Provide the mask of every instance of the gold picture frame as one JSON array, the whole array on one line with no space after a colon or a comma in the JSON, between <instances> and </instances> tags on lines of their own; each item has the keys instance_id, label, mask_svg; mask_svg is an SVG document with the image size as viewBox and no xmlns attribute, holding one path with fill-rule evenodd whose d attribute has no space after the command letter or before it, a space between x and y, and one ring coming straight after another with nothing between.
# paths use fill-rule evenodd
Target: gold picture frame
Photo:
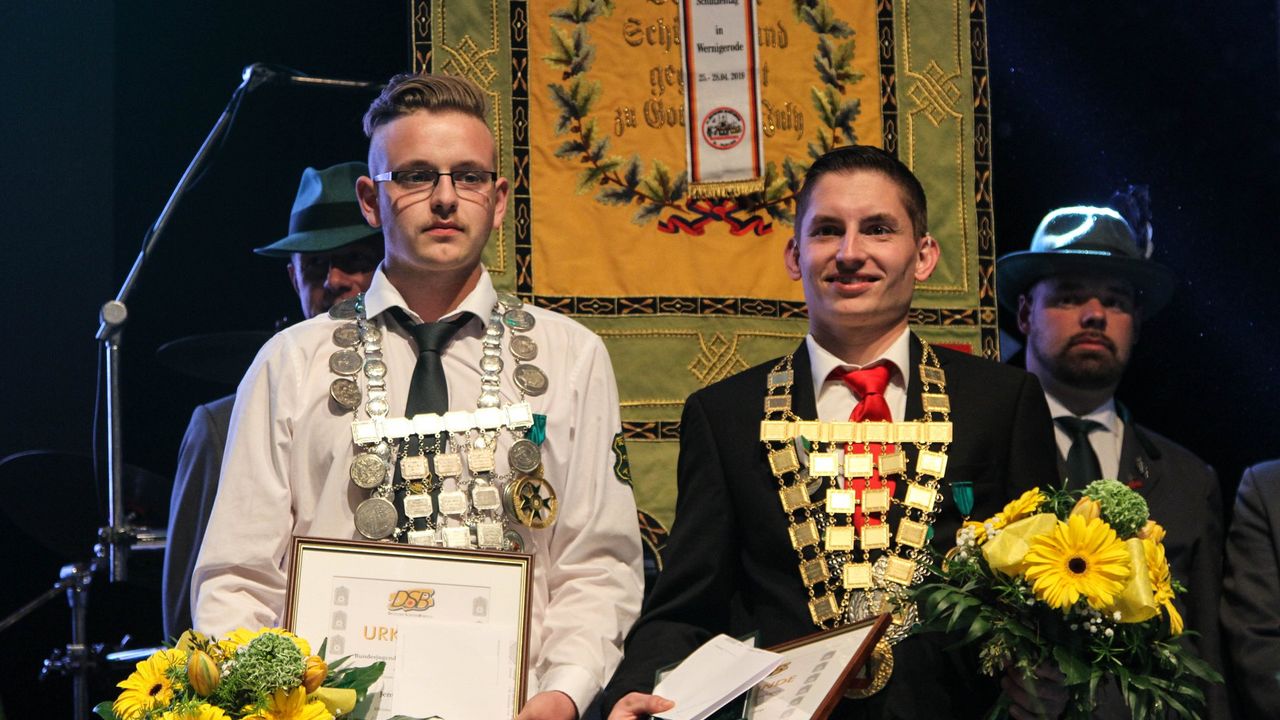
<instances>
[{"instance_id":1,"label":"gold picture frame","mask_svg":"<svg viewBox=\"0 0 1280 720\"><path fill-rule=\"evenodd\" d=\"M533 556L528 554L455 549L375 542L294 537L287 586L285 628L316 643L325 638L329 660L351 655L356 662L386 661L384 677L371 690L370 718L382 719L398 714L458 717L459 708L470 713L487 708L493 717L517 715L526 698L528 667Z\"/></svg>"}]
</instances>

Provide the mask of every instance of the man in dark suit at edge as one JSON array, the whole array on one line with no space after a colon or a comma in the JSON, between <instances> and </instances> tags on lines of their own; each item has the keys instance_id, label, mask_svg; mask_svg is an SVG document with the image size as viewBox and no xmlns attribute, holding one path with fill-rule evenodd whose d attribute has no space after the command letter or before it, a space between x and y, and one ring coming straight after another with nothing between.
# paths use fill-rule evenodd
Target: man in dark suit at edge
<instances>
[{"instance_id":1,"label":"man in dark suit at edge","mask_svg":"<svg viewBox=\"0 0 1280 720\"><path fill-rule=\"evenodd\" d=\"M1234 699L1239 703L1235 708L1237 717L1275 717L1280 714L1280 460L1271 460L1247 468L1242 476L1234 507L1234 515L1226 540L1226 571L1220 610L1225 654L1230 662Z\"/></svg>"},{"instance_id":2,"label":"man in dark suit at edge","mask_svg":"<svg viewBox=\"0 0 1280 720\"><path fill-rule=\"evenodd\" d=\"M795 417L825 421L937 419L922 409L922 373L945 373L945 387L926 390L947 395L953 431L945 473L938 487L941 498L929 543L944 553L964 515L986 518L1023 491L1055 480L1053 441L1042 391L1033 376L947 348L930 348L907 328L914 284L927 280L937 264L940 249L928 232L924 188L905 165L877 147L853 146L832 150L812 164L797 199L795 232L783 255L789 277L802 283L809 314L809 334L789 358L791 385L780 390L775 383L786 362L771 361L693 393L682 416L676 516L659 582L627 640L623 661L605 691L604 704L620 720L645 717L671 708L670 701L651 695L655 670L681 660L717 632L737 636L758 631L757 645L769 646L850 621L840 568L847 561L885 562L890 552L906 558L898 545L864 551L867 528L886 523L892 537L901 526L903 512L852 514L822 523L854 527L856 550L822 540L797 552L789 529L820 512L825 497L841 487L857 491L859 509L868 491L888 486L896 503L910 483L923 479L915 444L905 443L906 471L832 481L825 490L808 484L810 507L784 510L779 476L760 437L766 396L787 391ZM986 713L998 692L940 638L914 635L893 645L893 672L884 688L864 699L843 701L835 717L974 717ZM1066 695L1050 683L1037 683L1038 691L1007 681L1015 716L1058 715ZM832 572L826 583L802 578L799 561L816 553ZM957 508L956 489L971 484L975 500L967 513ZM810 598L831 595L838 617L814 608ZM795 446L803 464L806 449L798 439ZM880 579L867 592L891 587ZM877 463L894 447L881 446Z\"/></svg>"},{"instance_id":3,"label":"man in dark suit at edge","mask_svg":"<svg viewBox=\"0 0 1280 720\"><path fill-rule=\"evenodd\" d=\"M1200 634L1190 641L1200 656L1221 671L1218 612L1222 575L1223 535L1220 489L1216 473L1192 452L1134 422L1114 396L1138 338L1141 323L1161 310L1171 298L1177 280L1170 269L1149 259L1151 233L1144 187L1114 196L1111 207L1076 206L1052 210L1039 224L1028 250L1008 254L997 261L998 294L1001 305L1017 313L1018 326L1027 339L1026 368L1041 381L1052 414L1060 475L1070 488L1080 489L1097 478L1114 478L1129 485L1147 500L1151 517L1166 530L1165 544L1173 577L1189 589L1178 601L1188 629ZM1115 686L1099 690L1095 718L1131 716ZM1206 689L1206 712L1212 719L1229 717L1224 688L1217 685ZM1197 403L1194 389L1186 400Z\"/></svg>"}]
</instances>

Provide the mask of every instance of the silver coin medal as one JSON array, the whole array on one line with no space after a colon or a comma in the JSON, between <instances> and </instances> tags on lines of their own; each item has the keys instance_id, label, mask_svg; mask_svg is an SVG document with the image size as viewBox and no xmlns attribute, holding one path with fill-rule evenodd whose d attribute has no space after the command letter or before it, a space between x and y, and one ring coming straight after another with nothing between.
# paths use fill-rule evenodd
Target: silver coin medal
<instances>
[{"instance_id":1,"label":"silver coin medal","mask_svg":"<svg viewBox=\"0 0 1280 720\"><path fill-rule=\"evenodd\" d=\"M498 447L498 428L476 429L476 438L467 443L467 468L475 482L471 484L470 501L474 513L470 520L476 529L476 545L491 550L503 547L503 533L506 528L502 514L502 493L494 484L495 463L493 454ZM498 407L503 402L499 392L502 387L502 338L504 333L501 311L505 301L521 302L509 293L502 293L489 318L481 345L480 368L480 396L475 405L482 407Z\"/></svg>"},{"instance_id":2,"label":"silver coin medal","mask_svg":"<svg viewBox=\"0 0 1280 720\"><path fill-rule=\"evenodd\" d=\"M518 298L506 293L499 300L499 308L502 312L502 323L513 331L508 346L511 354L518 362L513 372L513 381L522 394L535 397L544 394L548 388L548 378L540 368L530 363L537 355L538 347L531 337L525 334L535 326L536 322L534 316L524 308Z\"/></svg>"},{"instance_id":3,"label":"silver coin medal","mask_svg":"<svg viewBox=\"0 0 1280 720\"><path fill-rule=\"evenodd\" d=\"M522 524L534 527L549 527L556 519L554 491L549 482L537 476L542 463L541 451L538 445L527 438L517 437L508 450L507 459L513 473L505 481L503 491L504 505L508 514ZM522 395L536 397L545 394L549 387L549 381L542 369L530 362L538 356L538 346L527 333L535 326L535 317L523 308L518 298L508 295L498 297L503 311L503 323L513 331L508 343L508 350L517 362L512 374L512 380ZM529 491L530 481L546 496L550 497L550 505L535 519L528 518L523 505L515 496Z\"/></svg>"},{"instance_id":4,"label":"silver coin medal","mask_svg":"<svg viewBox=\"0 0 1280 720\"><path fill-rule=\"evenodd\" d=\"M342 376L333 380L330 386L330 397L342 408L347 411L353 411L358 408L362 397L358 382L350 376L356 375L350 368L355 367L357 358L352 358L351 349L360 345L360 330L358 322L348 322L338 326L333 332L332 337L333 343L340 349L330 359L330 367L336 373Z\"/></svg>"},{"instance_id":5,"label":"silver coin medal","mask_svg":"<svg viewBox=\"0 0 1280 720\"><path fill-rule=\"evenodd\" d=\"M364 361L356 350L361 341L361 323L353 321L341 324L333 331L332 340L339 349L330 359L330 369L341 376L331 381L330 396L343 410L354 411L358 409L362 396L358 381L350 376L355 374L350 369L357 363L352 361L352 355L361 365ZM349 467L349 477L354 484L365 489L376 487L384 481L387 468L386 458L375 452L363 451L354 457ZM355 320L358 314L357 307L358 298L350 298L332 306L329 312L330 317L341 320Z\"/></svg>"},{"instance_id":6,"label":"silver coin medal","mask_svg":"<svg viewBox=\"0 0 1280 720\"><path fill-rule=\"evenodd\" d=\"M394 506L388 498L390 491L390 464L394 458L394 451L384 440L380 439L365 444L352 460L348 471L352 482L363 489L371 490L371 496L357 506L354 519L357 531L368 539L382 539L392 535L396 531L397 514ZM387 412L387 402L384 377L385 365L381 374L377 369L381 362L381 335L377 328L369 324L364 311L363 294L334 307L342 306L336 316L340 319L354 319L356 342L330 358L331 370L347 376L357 376L362 369L367 389L365 408L371 419L384 418ZM338 345L349 344L351 340L349 325L344 325L335 330L333 341ZM358 359L358 366L355 372L348 372L353 364L347 355L335 360L340 353L348 353ZM355 384L355 378L347 377L350 383Z\"/></svg>"}]
</instances>

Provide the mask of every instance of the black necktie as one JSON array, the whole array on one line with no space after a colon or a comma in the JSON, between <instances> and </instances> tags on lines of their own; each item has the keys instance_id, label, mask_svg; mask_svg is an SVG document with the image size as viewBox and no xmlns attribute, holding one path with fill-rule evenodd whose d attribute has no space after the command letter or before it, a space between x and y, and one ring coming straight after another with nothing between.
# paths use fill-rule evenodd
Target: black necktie
<instances>
[{"instance_id":1,"label":"black necktie","mask_svg":"<svg viewBox=\"0 0 1280 720\"><path fill-rule=\"evenodd\" d=\"M450 321L414 324L404 323L415 339L419 354L410 385L406 404L405 417L412 417L417 414L428 413L442 414L448 410L448 389L440 352L471 317L471 313L464 312Z\"/></svg>"},{"instance_id":2,"label":"black necktie","mask_svg":"<svg viewBox=\"0 0 1280 720\"><path fill-rule=\"evenodd\" d=\"M1087 484L1101 478L1100 462L1089 440L1089 433L1095 430L1105 428L1102 424L1095 421L1073 416L1062 416L1054 419L1071 437L1071 444L1067 457L1067 488L1072 489L1083 489Z\"/></svg>"},{"instance_id":3,"label":"black necktie","mask_svg":"<svg viewBox=\"0 0 1280 720\"><path fill-rule=\"evenodd\" d=\"M447 381L440 353L453 337L472 317L471 313L463 312L451 320L431 323L413 323L410 317L398 308L392 308L393 314L401 325L407 329L414 338L418 348L418 358L411 381L404 416L410 418L417 414L435 413L444 414L449 406ZM395 493L395 503L401 526L405 521L403 497L407 489L406 484L401 480ZM404 449L405 455L421 453L426 448L411 448L407 438ZM426 518L414 518L414 528L421 531L427 527ZM432 493L434 505L438 500L438 490ZM422 442L427 444L427 439L423 437ZM443 437L439 447L443 448ZM399 468L395 473L399 479ZM438 509L433 515L438 516Z\"/></svg>"}]
</instances>

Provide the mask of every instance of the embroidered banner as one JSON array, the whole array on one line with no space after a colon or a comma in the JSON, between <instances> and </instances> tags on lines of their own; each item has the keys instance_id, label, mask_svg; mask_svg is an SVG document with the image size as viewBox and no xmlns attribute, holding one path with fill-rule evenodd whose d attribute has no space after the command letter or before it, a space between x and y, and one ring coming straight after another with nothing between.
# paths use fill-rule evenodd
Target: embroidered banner
<instances>
[{"instance_id":1,"label":"embroidered banner","mask_svg":"<svg viewBox=\"0 0 1280 720\"><path fill-rule=\"evenodd\" d=\"M683 46L685 129L690 196L697 198L736 197L763 191L758 74L755 5L751 0L682 0L681 5L681 35Z\"/></svg>"},{"instance_id":2,"label":"embroidered banner","mask_svg":"<svg viewBox=\"0 0 1280 720\"><path fill-rule=\"evenodd\" d=\"M879 145L898 154L921 178L929 199L930 230L943 248L938 270L916 293L911 324L931 341L998 358L990 181L990 127L983 1L803 0L755 3L760 129L763 141L763 190L718 198L692 198L688 173L679 0L419 0L410 5L415 68L466 75L490 92L503 174L512 179L512 200L506 224L488 245L485 258L497 284L534 303L575 316L604 338L617 371L626 442L638 504L665 524L672 518L679 414L689 392L794 348L806 331L801 288L784 275L781 252L791 232L793 196L811 159L833 146L855 142Z\"/></svg>"}]
</instances>

